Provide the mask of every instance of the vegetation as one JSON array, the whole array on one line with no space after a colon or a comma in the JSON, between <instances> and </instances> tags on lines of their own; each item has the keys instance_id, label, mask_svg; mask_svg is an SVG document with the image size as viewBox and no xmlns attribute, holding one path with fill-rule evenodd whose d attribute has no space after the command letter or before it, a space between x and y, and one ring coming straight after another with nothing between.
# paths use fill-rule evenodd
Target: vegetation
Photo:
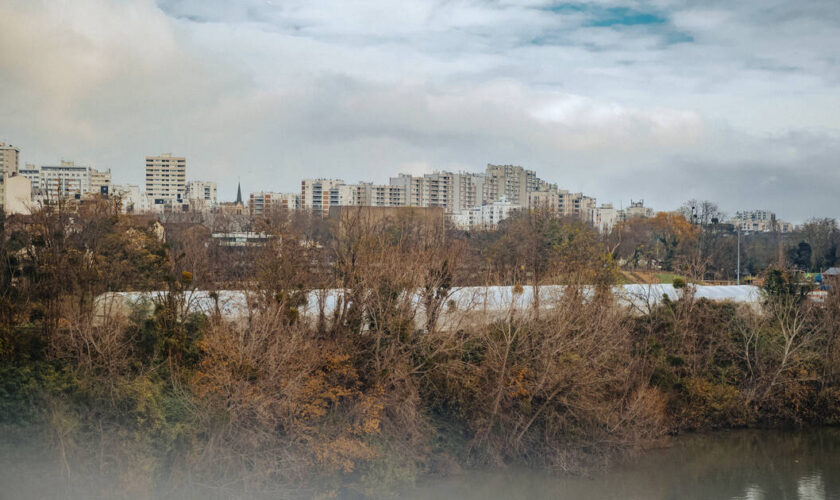
<instances>
[{"instance_id":1,"label":"vegetation","mask_svg":"<svg viewBox=\"0 0 840 500\"><path fill-rule=\"evenodd\" d=\"M795 271L768 270L763 303L757 308L694 299L690 279L680 279L681 298L640 313L618 305L609 287L619 279L619 262L661 261L685 277L704 266L694 251L702 230L675 215L659 216L646 225L650 238L603 238L584 224L532 212L507 221L496 234L451 233L432 221L376 219L359 212L331 222L284 216L257 222L271 238L262 246L238 248L215 245L200 226L180 222L161 227L157 221L121 216L104 201L70 213L59 205L32 216L7 218L0 230L0 423L7 448L41 453L70 496L93 483L102 497L150 497L200 491L210 497L276 495L280 484L286 492L316 484L322 494L350 488L363 494L379 494L409 484L422 474L446 474L468 466L525 463L573 472L658 444L670 434L696 429L836 423L840 417L839 298L833 291L822 304L809 301ZM462 322L443 325L439 318L457 306L448 300L454 286L475 283L509 283L520 289L560 283L568 285L562 297L493 317L464 313ZM237 287L250 295L247 318L226 318L219 306L200 312L192 304L195 290L217 291ZM153 291L150 307L110 308L100 297L109 291ZM312 292L328 288L342 290L337 306L314 316L299 314Z\"/></svg>"}]
</instances>

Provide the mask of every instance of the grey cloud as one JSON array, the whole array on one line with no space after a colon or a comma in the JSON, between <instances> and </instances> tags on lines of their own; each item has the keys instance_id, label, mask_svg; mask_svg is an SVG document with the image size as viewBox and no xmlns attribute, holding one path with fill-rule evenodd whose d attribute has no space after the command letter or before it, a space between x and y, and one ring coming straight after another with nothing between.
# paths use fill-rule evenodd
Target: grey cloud
<instances>
[{"instance_id":1,"label":"grey cloud","mask_svg":"<svg viewBox=\"0 0 840 500\"><path fill-rule=\"evenodd\" d=\"M785 2L598 2L604 10L619 7L656 14L663 20L649 25L587 26L592 17L580 12L545 12L550 2L384 2L306 1L80 0L61 9L51 2L11 1L0 21L0 139L22 145L24 160L44 163L65 157L113 168L117 181L142 181L142 155L170 151L188 155L191 177L218 179L222 196L233 197L236 175L247 189L295 190L304 174L381 181L401 170L480 169L488 162L521 163L567 188L587 191L606 202L642 197L659 208L673 208L688 196L718 199L729 210L763 205L790 219L838 212L828 202L839 187L835 173L840 131L840 71L833 48L840 45L840 22L834 2L815 1L802 5ZM815 187L797 180L800 171L820 184Z\"/></svg>"}]
</instances>

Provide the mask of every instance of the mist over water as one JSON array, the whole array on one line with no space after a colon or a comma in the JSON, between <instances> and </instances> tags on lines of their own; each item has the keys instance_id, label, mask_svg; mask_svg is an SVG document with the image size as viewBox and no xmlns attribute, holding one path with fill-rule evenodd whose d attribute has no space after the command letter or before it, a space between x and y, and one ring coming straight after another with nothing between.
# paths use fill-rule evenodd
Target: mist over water
<instances>
[{"instance_id":1,"label":"mist over water","mask_svg":"<svg viewBox=\"0 0 840 500\"><path fill-rule=\"evenodd\" d=\"M431 480L404 495L414 500L449 498L478 499L482 500L548 498L587 500L603 500L730 499L735 500L784 499L817 500L840 498L840 428L828 428L798 432L787 432L760 430L743 430L682 436L672 440L670 447L653 451L602 472L571 478L528 469L510 469L499 472L475 472L442 480Z\"/></svg>"},{"instance_id":2,"label":"mist over water","mask_svg":"<svg viewBox=\"0 0 840 500\"><path fill-rule=\"evenodd\" d=\"M651 451L600 471L580 476L567 476L542 470L517 467L496 470L468 471L447 477L427 477L410 489L373 491L349 483L327 489L339 498L408 498L414 500L456 498L483 500L549 498L584 500L667 499L778 499L823 500L840 498L840 427L791 432L763 430L742 430L682 436L673 439L668 447ZM279 485L268 490L250 491L238 489L235 484L210 484L182 478L180 484L141 496L124 496L122 491L129 486L96 473L97 463L62 464L60 459L44 459L46 451L19 444L11 447L8 443L3 446L0 461L0 499L117 498L205 499L216 498L311 498L324 493L322 484Z\"/></svg>"}]
</instances>

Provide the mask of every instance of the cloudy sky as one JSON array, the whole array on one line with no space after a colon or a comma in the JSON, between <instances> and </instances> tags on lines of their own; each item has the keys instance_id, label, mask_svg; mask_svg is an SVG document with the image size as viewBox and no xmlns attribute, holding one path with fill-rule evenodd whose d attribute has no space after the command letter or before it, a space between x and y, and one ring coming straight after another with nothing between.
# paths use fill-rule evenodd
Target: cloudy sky
<instances>
[{"instance_id":1,"label":"cloudy sky","mask_svg":"<svg viewBox=\"0 0 840 500\"><path fill-rule=\"evenodd\" d=\"M725 211L765 207L796 223L813 216L840 216L840 11L836 0L650 1L599 0L582 4L545 1L286 0L0 0L0 140L21 146L23 163L52 164L63 158L112 170L115 183L142 183L144 155L169 152L188 156L188 178L217 180L222 198L232 198L239 178L245 191L296 191L302 177L334 177L383 183L398 172L422 173L439 169L481 171L487 163L514 163L536 170L543 179L617 205L641 198L657 209L673 209L690 197L716 200Z\"/></svg>"}]
</instances>

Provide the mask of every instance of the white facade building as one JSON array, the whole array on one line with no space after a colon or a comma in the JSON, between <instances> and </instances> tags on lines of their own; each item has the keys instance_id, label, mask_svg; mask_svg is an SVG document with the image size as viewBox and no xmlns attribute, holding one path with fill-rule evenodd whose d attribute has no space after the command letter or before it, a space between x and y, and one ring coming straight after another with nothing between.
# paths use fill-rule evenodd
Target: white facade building
<instances>
[{"instance_id":1,"label":"white facade building","mask_svg":"<svg viewBox=\"0 0 840 500\"><path fill-rule=\"evenodd\" d=\"M176 157L169 154L163 154L158 156L146 156L145 161L145 184L147 194L153 198L155 204L174 206L186 203L186 157Z\"/></svg>"},{"instance_id":2,"label":"white facade building","mask_svg":"<svg viewBox=\"0 0 840 500\"><path fill-rule=\"evenodd\" d=\"M155 206L152 198L137 185L125 184L127 185L111 185L111 195L117 198L120 203L120 208L122 213L132 214L149 213L154 211Z\"/></svg>"},{"instance_id":3,"label":"white facade building","mask_svg":"<svg viewBox=\"0 0 840 500\"><path fill-rule=\"evenodd\" d=\"M493 203L475 207L455 213L450 216L453 224L456 228L467 230L474 229L493 230L497 228L500 222L510 217L514 212L522 209L521 205L517 205L510 202L503 196L501 200L494 201Z\"/></svg>"},{"instance_id":4,"label":"white facade building","mask_svg":"<svg viewBox=\"0 0 840 500\"><path fill-rule=\"evenodd\" d=\"M91 169L86 166L77 165L72 161L61 161L59 166L40 166L40 189L46 201L54 202L60 199L73 198L77 199L91 191Z\"/></svg>"},{"instance_id":5,"label":"white facade building","mask_svg":"<svg viewBox=\"0 0 840 500\"><path fill-rule=\"evenodd\" d=\"M186 185L186 197L191 206L198 208L210 208L218 205L217 186L216 182L210 181L189 181Z\"/></svg>"}]
</instances>

